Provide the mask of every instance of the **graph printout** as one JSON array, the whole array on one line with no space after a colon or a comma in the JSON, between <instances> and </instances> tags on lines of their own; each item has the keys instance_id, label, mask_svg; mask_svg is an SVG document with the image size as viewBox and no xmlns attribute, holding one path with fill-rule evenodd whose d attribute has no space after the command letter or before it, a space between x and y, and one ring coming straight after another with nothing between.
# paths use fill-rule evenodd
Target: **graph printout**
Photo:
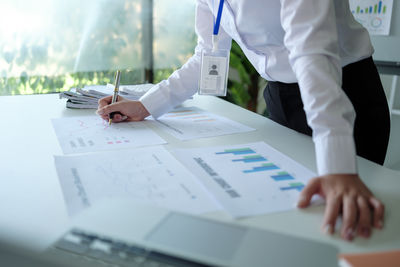
<instances>
[{"instance_id":1,"label":"graph printout","mask_svg":"<svg viewBox=\"0 0 400 267\"><path fill-rule=\"evenodd\" d=\"M298 163L262 142L231 146L188 149L180 149L175 151L175 154L182 163L195 174L220 203L222 207L228 211L233 217L240 217L282 211L293 209L298 199L299 194L309 179L316 175Z\"/></svg>"},{"instance_id":2,"label":"graph printout","mask_svg":"<svg viewBox=\"0 0 400 267\"><path fill-rule=\"evenodd\" d=\"M353 15L356 20L360 23L368 30L371 35L389 35L390 31L391 20L392 14L393 4L393 0L350 0L350 8Z\"/></svg>"},{"instance_id":3,"label":"graph printout","mask_svg":"<svg viewBox=\"0 0 400 267\"><path fill-rule=\"evenodd\" d=\"M163 144L167 142L159 136L152 130L146 126L146 122L134 122L114 123L110 125L98 116L83 116L81 117L72 117L56 119L51 120L64 154L79 153L106 150L111 150L123 148L131 148L141 146Z\"/></svg>"},{"instance_id":4,"label":"graph printout","mask_svg":"<svg viewBox=\"0 0 400 267\"><path fill-rule=\"evenodd\" d=\"M154 204L174 210L197 214L220 209L219 205L211 198L201 183L164 148L158 146L128 150L113 151L69 156L55 156L55 164L69 214L73 215L99 201L109 198L118 198L133 199L140 202Z\"/></svg>"},{"instance_id":5,"label":"graph printout","mask_svg":"<svg viewBox=\"0 0 400 267\"><path fill-rule=\"evenodd\" d=\"M164 130L179 140L188 140L200 138L217 136L231 134L247 132L256 130L239 123L223 117L205 111L195 107L185 107L176 109L160 117L156 120L157 126L160 126Z\"/></svg>"}]
</instances>

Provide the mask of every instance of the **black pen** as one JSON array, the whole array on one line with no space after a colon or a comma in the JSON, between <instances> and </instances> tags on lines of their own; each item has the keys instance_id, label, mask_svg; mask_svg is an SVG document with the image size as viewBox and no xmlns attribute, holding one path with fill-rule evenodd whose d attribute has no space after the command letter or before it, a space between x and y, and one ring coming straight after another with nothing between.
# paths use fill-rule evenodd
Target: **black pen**
<instances>
[{"instance_id":1,"label":"black pen","mask_svg":"<svg viewBox=\"0 0 400 267\"><path fill-rule=\"evenodd\" d=\"M117 102L118 95L119 91L119 87L120 81L121 71L119 70L117 70L115 78L115 87L114 89L113 96L111 104ZM109 124L110 126L114 115L120 112L111 112L109 115Z\"/></svg>"}]
</instances>

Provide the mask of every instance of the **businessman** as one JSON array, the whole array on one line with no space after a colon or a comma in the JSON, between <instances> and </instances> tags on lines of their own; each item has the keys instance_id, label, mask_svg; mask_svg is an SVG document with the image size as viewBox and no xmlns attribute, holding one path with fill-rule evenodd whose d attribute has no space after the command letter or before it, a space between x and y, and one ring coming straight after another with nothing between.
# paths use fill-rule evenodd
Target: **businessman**
<instances>
[{"instance_id":1,"label":"businessman","mask_svg":"<svg viewBox=\"0 0 400 267\"><path fill-rule=\"evenodd\" d=\"M264 93L271 119L285 126L305 134L312 135L315 146L318 172L318 177L313 178L302 191L297 205L301 208L308 206L313 195L318 194L327 200L322 228L328 234L334 234L337 217L342 216L342 223L339 231L342 238L350 241L357 235L366 238L370 236L373 228L382 228L384 220L384 205L364 184L358 174L356 159L356 154L383 165L386 152L390 128L388 107L378 73L372 59L373 50L368 33L360 24L355 21L350 11L348 1L338 0L225 0L218 37L218 49L230 50L232 38L236 41L262 77L270 81ZM157 117L167 112L196 93L200 76L201 50L213 48L213 29L220 1L216 0L197 0L195 29L198 36L198 42L193 56L167 79L156 85L138 101L128 101L122 98L119 102L111 104L111 97L106 97L99 101L98 115L107 120L110 112L119 111L123 116L117 115L113 121L139 121L150 115Z\"/></svg>"}]
</instances>

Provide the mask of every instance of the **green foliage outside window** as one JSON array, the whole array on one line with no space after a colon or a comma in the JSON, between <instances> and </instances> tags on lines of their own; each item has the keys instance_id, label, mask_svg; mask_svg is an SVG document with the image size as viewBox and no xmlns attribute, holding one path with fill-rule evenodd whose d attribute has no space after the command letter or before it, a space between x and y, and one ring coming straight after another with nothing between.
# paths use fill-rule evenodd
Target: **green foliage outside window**
<instances>
[{"instance_id":1,"label":"green foliage outside window","mask_svg":"<svg viewBox=\"0 0 400 267\"><path fill-rule=\"evenodd\" d=\"M4 77L0 78L0 95L10 95L41 94L62 92L63 91L68 90L72 87L78 87L82 88L86 85L94 85L112 83L114 83L115 71L95 71L93 72L86 72L70 73L63 75L53 77L41 76L33 76L29 77L26 75L22 75L19 77L9 77L11 78ZM121 80L121 84L136 84L143 83L143 74L144 70L122 70ZM167 78L173 71L173 69L160 69L155 71L154 79L156 83Z\"/></svg>"},{"instance_id":2,"label":"green foliage outside window","mask_svg":"<svg viewBox=\"0 0 400 267\"><path fill-rule=\"evenodd\" d=\"M266 81L261 78L261 77L244 54L238 44L233 40L230 55L230 69L236 71L238 77L233 77L228 80L228 93L226 99L227 100L238 105L255 112L257 111L257 101L260 90L265 87Z\"/></svg>"},{"instance_id":3,"label":"green foliage outside window","mask_svg":"<svg viewBox=\"0 0 400 267\"><path fill-rule=\"evenodd\" d=\"M55 93L68 90L72 87L82 87L89 85L113 83L116 68L122 70L121 84L139 84L145 82L145 68L149 69L153 68L153 83L157 83L167 78L190 57L196 44L196 35L193 28L194 14L194 3L190 0L170 0L166 2L162 0L156 0L149 6L147 0L119 0L111 5L93 0L83 3L79 0L63 1L53 1L49 8L52 12L46 12L28 0L21 0L25 5L18 5L12 0L6 0L0 7L16 16L31 16L31 24L13 24L9 27L0 28L0 95L38 94ZM234 74L229 77L227 100L253 111L257 111L257 101L259 89L263 81L235 42L233 42L230 58L230 68ZM147 15L149 7L154 11L153 22L150 28ZM178 4L182 8L173 10L175 15L170 17L172 2ZM151 38L146 38L147 34L151 34ZM154 58L152 63L148 58Z\"/></svg>"},{"instance_id":4,"label":"green foliage outside window","mask_svg":"<svg viewBox=\"0 0 400 267\"><path fill-rule=\"evenodd\" d=\"M4 77L0 78L0 95L38 94L59 92L68 90L72 87L83 87L86 85L103 84L112 83L115 75L115 71L95 71L91 72L86 72L70 73L63 75L53 77L41 76L29 76L23 73L20 77ZM257 98L261 87L265 86L265 83L243 53L237 43L233 42L230 58L230 68L237 72L238 77L228 79L228 95L224 99L253 111L257 111ZM144 70L123 70L121 84L132 84L143 83L143 74ZM168 78L175 69L170 68L160 69L154 71L154 84Z\"/></svg>"},{"instance_id":5,"label":"green foliage outside window","mask_svg":"<svg viewBox=\"0 0 400 267\"><path fill-rule=\"evenodd\" d=\"M48 2L45 6L26 0L17 1L7 0L0 3L0 9L17 17L25 17L23 21L19 20L4 27L0 27L0 95L36 94L58 92L72 88L95 84L105 84L113 82L115 69L122 69L122 84L136 84L145 82L144 69L154 68L154 83L164 79L172 72L172 68L180 66L190 55L196 42L195 33L191 25L194 20L194 11L195 3L191 0L154 0L149 7L149 0L87 1L72 0L68 1L57 0ZM148 20L150 7L154 12L152 26ZM154 62L150 63L149 54L153 54ZM4 18L0 16L0 21L5 22ZM169 14L174 11L175 17ZM145 38L150 34L152 39ZM179 3L179 9L175 8ZM154 33L149 32L152 28Z\"/></svg>"}]
</instances>

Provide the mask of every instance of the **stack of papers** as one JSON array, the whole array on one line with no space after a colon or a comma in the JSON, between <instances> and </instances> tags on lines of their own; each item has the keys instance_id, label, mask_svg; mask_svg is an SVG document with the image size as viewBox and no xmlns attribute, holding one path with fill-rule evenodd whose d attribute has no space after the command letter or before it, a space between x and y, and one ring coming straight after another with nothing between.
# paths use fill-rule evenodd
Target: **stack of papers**
<instances>
[{"instance_id":1,"label":"stack of papers","mask_svg":"<svg viewBox=\"0 0 400 267\"><path fill-rule=\"evenodd\" d=\"M71 88L70 90L66 91L60 93L60 98L67 98L66 106L69 108L97 109L98 105L98 100L106 96L112 95L114 89L114 85L110 84L106 85L98 85L86 86L82 89L80 88ZM137 100L147 92L154 84L140 84L138 85L121 85L119 95L123 97L127 98L131 100Z\"/></svg>"}]
</instances>

